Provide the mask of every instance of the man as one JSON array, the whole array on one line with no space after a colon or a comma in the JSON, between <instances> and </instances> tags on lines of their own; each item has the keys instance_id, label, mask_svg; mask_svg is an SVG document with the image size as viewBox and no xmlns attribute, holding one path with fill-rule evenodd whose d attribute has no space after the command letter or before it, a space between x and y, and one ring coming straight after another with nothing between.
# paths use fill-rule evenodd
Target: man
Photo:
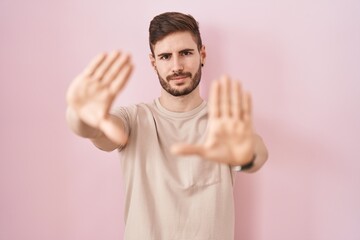
<instances>
[{"instance_id":1,"label":"man","mask_svg":"<svg viewBox=\"0 0 360 240\"><path fill-rule=\"evenodd\" d=\"M131 73L133 66L129 55L116 51L109 54L100 54L90 64L70 85L67 95L68 108L67 113L67 120L70 127L76 134L89 139L99 148L105 151L120 150L122 159L122 168L125 185L125 240L234 240L234 210L233 193L234 169L253 172L259 169L267 159L267 150L260 137L254 133L252 125L250 95L242 90L240 83L224 76L212 83L208 105L200 96L199 89L202 67L205 63L206 53L196 20L189 15L173 12L157 15L151 22L149 30L150 60L162 87L161 96L152 103L110 109L115 98L121 92Z\"/></svg>"}]
</instances>

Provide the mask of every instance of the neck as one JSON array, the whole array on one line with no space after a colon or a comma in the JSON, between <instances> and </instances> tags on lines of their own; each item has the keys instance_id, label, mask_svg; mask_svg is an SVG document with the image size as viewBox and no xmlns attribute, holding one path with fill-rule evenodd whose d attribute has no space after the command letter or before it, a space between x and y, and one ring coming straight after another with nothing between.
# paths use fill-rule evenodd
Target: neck
<instances>
[{"instance_id":1,"label":"neck","mask_svg":"<svg viewBox=\"0 0 360 240\"><path fill-rule=\"evenodd\" d=\"M199 106L203 101L203 100L200 95L199 90L199 86L197 86L197 88L187 95L183 96L174 96L170 94L163 89L162 90L159 100L162 106L166 109L173 112L185 112L190 111Z\"/></svg>"}]
</instances>

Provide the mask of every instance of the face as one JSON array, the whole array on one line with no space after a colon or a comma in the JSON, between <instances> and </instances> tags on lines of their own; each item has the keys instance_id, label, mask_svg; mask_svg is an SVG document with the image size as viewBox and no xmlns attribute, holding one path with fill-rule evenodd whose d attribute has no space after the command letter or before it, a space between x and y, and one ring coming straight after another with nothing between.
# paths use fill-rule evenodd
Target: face
<instances>
[{"instance_id":1,"label":"face","mask_svg":"<svg viewBox=\"0 0 360 240\"><path fill-rule=\"evenodd\" d=\"M155 44L154 49L154 56L150 55L151 62L157 73L161 85L166 92L174 96L183 96L190 93L197 88L201 78L201 64L204 63L206 55L204 46L199 51L196 43L190 32L177 32L167 36Z\"/></svg>"}]
</instances>

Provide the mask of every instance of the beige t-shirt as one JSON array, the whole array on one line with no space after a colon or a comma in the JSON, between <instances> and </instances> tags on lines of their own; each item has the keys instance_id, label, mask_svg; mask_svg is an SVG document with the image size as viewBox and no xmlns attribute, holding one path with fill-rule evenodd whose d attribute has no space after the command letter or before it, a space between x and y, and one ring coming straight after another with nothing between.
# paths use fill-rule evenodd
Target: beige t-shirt
<instances>
[{"instance_id":1,"label":"beige t-shirt","mask_svg":"<svg viewBox=\"0 0 360 240\"><path fill-rule=\"evenodd\" d=\"M229 166L212 162L195 156L187 157L181 157L172 155L169 150L172 144L177 142L198 143L204 141L206 133L208 118L206 101L192 111L181 113L171 112L162 107L157 98L152 104L140 104L129 107L115 109L114 113L124 121L129 134L129 139L127 144L123 149L119 149L120 153L125 186L125 240L234 240L234 234L233 175Z\"/></svg>"}]
</instances>

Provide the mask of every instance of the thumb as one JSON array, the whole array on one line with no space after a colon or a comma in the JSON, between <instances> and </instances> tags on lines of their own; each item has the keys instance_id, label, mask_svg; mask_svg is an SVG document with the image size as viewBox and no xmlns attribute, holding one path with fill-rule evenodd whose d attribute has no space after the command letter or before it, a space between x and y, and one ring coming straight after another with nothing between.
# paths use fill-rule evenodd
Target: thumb
<instances>
[{"instance_id":1,"label":"thumb","mask_svg":"<svg viewBox=\"0 0 360 240\"><path fill-rule=\"evenodd\" d=\"M179 155L198 155L202 156L204 153L205 152L203 146L199 145L191 144L185 144L179 143L181 144L176 144L172 145L170 150L172 154Z\"/></svg>"}]
</instances>

